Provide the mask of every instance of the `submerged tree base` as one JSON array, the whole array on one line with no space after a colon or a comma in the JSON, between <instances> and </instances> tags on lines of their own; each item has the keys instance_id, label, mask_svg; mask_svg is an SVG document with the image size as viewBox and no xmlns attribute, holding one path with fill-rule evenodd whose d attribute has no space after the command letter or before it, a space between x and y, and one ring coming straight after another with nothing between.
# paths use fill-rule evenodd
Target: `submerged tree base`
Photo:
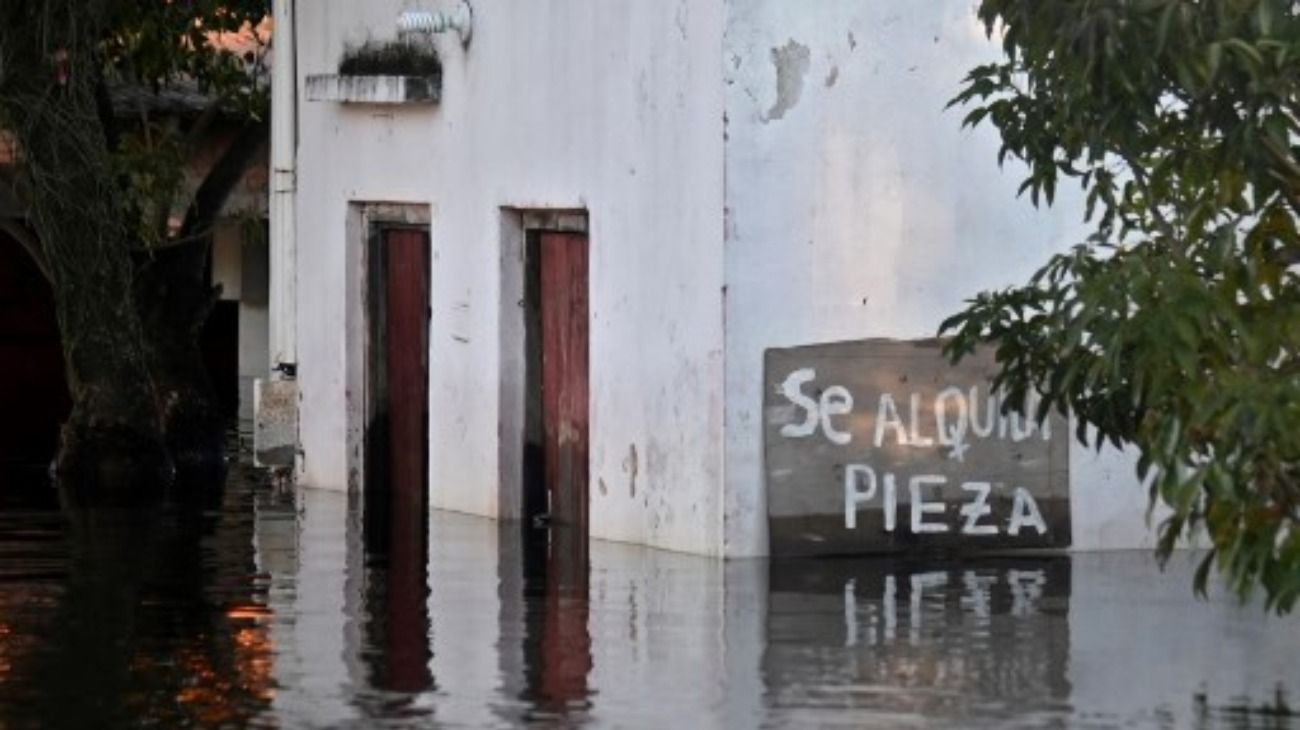
<instances>
[{"instance_id":1,"label":"submerged tree base","mask_svg":"<svg viewBox=\"0 0 1300 730\"><path fill-rule=\"evenodd\" d=\"M131 507L158 503L164 498L177 477L175 465L161 442L152 436L122 425L93 425L80 422L75 416L63 428L61 448L56 462L55 477L63 503L69 507L96 506Z\"/></svg>"},{"instance_id":2,"label":"submerged tree base","mask_svg":"<svg viewBox=\"0 0 1300 730\"><path fill-rule=\"evenodd\" d=\"M169 456L167 449L155 440L121 426L96 427L76 426L70 423L64 427L64 442L55 465L55 485L65 508L75 510L90 508L147 508L166 503L200 510L215 509L220 505L229 471L223 435L202 445L192 442L190 448L176 452L176 459Z\"/></svg>"}]
</instances>

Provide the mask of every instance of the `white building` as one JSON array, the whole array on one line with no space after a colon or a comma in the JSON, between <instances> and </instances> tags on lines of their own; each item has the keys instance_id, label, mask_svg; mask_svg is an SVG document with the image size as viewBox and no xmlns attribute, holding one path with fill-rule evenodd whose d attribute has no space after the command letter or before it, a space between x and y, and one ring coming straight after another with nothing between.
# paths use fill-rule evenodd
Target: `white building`
<instances>
[{"instance_id":1,"label":"white building","mask_svg":"<svg viewBox=\"0 0 1300 730\"><path fill-rule=\"evenodd\" d=\"M277 133L273 155L271 342L273 362L297 364L297 479L304 486L338 490L365 487L367 435L373 440L376 351L389 332L373 322L383 273L375 257L392 235L428 252L411 254L422 270L403 287L427 286L427 486L431 507L503 519L524 515L525 435L536 429L536 353L528 347L538 274L527 263L530 246L578 246L584 259L565 269L582 279L562 293L589 338L586 461L590 536L716 556L756 556L768 552L763 444L763 362L767 348L870 338L923 339L978 290L1021 282L1052 252L1080 238L1080 200L1063 194L1055 209L1039 210L1016 198L1020 170L997 167L998 138L991 129L961 130L961 111L943 109L969 68L998 56L967 1L739 0L473 0L469 43L454 28L433 38L442 64L441 86L339 75L348 48L397 40L401 14L429 10L435 24L463 12L452 0L282 1L277 9L276 44L294 63L277 63ZM1074 548L1139 547L1150 543L1145 500L1127 456L1071 444L1068 458Z\"/></svg>"}]
</instances>

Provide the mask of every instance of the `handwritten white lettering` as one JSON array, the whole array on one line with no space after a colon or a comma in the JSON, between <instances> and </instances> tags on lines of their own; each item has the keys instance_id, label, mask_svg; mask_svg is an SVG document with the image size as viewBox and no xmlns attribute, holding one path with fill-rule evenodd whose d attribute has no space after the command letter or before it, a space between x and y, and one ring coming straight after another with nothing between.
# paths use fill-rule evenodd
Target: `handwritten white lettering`
<instances>
[{"instance_id":1,"label":"handwritten white lettering","mask_svg":"<svg viewBox=\"0 0 1300 730\"><path fill-rule=\"evenodd\" d=\"M1028 490L1023 487L1017 487L1014 492L1013 503L1009 525L1007 531L1009 535L1018 536L1022 528L1026 526L1032 527L1040 535L1046 534L1047 528L1035 500Z\"/></svg>"},{"instance_id":2,"label":"handwritten white lettering","mask_svg":"<svg viewBox=\"0 0 1300 730\"><path fill-rule=\"evenodd\" d=\"M885 428L893 428L896 434L898 445L905 445L909 443L906 429L893 398L889 393L882 393L879 399L875 424L874 444L876 448L882 448L884 439Z\"/></svg>"},{"instance_id":3,"label":"handwritten white lettering","mask_svg":"<svg viewBox=\"0 0 1300 730\"><path fill-rule=\"evenodd\" d=\"M992 513L992 507L986 502L991 490L991 484L987 482L966 482L961 485L962 491L975 492L974 500L963 505L959 512L965 519L961 532L968 535L998 535L998 526L991 524L979 525L979 519Z\"/></svg>"},{"instance_id":4,"label":"handwritten white lettering","mask_svg":"<svg viewBox=\"0 0 1300 730\"><path fill-rule=\"evenodd\" d=\"M861 464L848 464L844 468L845 529L856 529L856 517L859 505L869 501L874 498L877 491L877 477L875 471L869 466ZM860 489L858 484L864 484L864 488Z\"/></svg>"},{"instance_id":5,"label":"handwritten white lettering","mask_svg":"<svg viewBox=\"0 0 1300 730\"><path fill-rule=\"evenodd\" d=\"M917 474L906 479L910 499L908 523L912 534L941 534L956 530L966 536L994 536L1004 533L1015 538L1028 530L1039 536L1048 534L1048 528L1037 502L1029 490L1023 487L1015 487L1009 515L1005 519L1005 531L994 518L994 502L990 501L991 496L1006 489L1002 484L974 480L961 482L960 489L963 495L961 505L952 504L961 523L949 516L949 502L944 500L944 492L950 482L948 476L933 474ZM868 464L854 463L844 465L842 486L845 530L858 530L858 513L878 503L882 512L884 532L893 533L897 528L897 475L889 471L880 471Z\"/></svg>"},{"instance_id":6,"label":"handwritten white lettering","mask_svg":"<svg viewBox=\"0 0 1300 730\"><path fill-rule=\"evenodd\" d=\"M933 533L943 533L948 531L948 524L941 522L924 522L925 514L931 514L944 515L947 506L943 501L924 502L923 487L932 486L940 487L947 482L947 477L940 475L918 475L910 478L909 485L911 501L911 529L914 534Z\"/></svg>"},{"instance_id":7,"label":"handwritten white lettering","mask_svg":"<svg viewBox=\"0 0 1300 730\"><path fill-rule=\"evenodd\" d=\"M849 391L842 386L836 385L828 388L823 392L820 401L820 422L822 429L828 440L838 445L848 445L851 441L851 434L847 431L841 431L836 429L831 421L832 416L851 414L853 406L853 398Z\"/></svg>"},{"instance_id":8,"label":"handwritten white lettering","mask_svg":"<svg viewBox=\"0 0 1300 730\"><path fill-rule=\"evenodd\" d=\"M816 379L815 369L805 368L793 372L785 379L781 386L781 392L790 402L803 409L806 413L802 423L792 423L784 425L781 429L781 434L788 438L801 438L811 436L816 430L819 423L818 406L816 401L802 393L802 386Z\"/></svg>"},{"instance_id":9,"label":"handwritten white lettering","mask_svg":"<svg viewBox=\"0 0 1300 730\"><path fill-rule=\"evenodd\" d=\"M921 419L920 415L921 407L921 394L913 392L910 397L910 445L917 447L929 447L934 445L934 440L929 437L924 437L920 435L919 430Z\"/></svg>"}]
</instances>

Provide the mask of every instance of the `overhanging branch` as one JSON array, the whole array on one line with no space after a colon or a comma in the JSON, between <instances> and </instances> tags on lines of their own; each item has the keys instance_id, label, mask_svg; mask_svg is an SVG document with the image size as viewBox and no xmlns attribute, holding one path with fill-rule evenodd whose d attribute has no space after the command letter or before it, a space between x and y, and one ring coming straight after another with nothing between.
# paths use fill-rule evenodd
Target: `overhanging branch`
<instances>
[{"instance_id":1,"label":"overhanging branch","mask_svg":"<svg viewBox=\"0 0 1300 730\"><path fill-rule=\"evenodd\" d=\"M199 231L210 229L214 224L226 202L267 141L270 127L263 121L246 123L208 173L194 195L178 235L182 239L189 238Z\"/></svg>"}]
</instances>

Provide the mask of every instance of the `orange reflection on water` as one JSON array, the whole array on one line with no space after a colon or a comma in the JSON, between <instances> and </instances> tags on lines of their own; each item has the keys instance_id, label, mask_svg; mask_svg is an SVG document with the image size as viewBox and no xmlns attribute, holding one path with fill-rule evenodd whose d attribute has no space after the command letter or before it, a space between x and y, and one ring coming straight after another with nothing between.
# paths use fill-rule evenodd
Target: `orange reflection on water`
<instances>
[{"instance_id":1,"label":"orange reflection on water","mask_svg":"<svg viewBox=\"0 0 1300 730\"><path fill-rule=\"evenodd\" d=\"M182 688L175 694L175 700L193 720L204 725L224 725L241 724L248 720L249 701L231 701L236 696L268 703L274 698L273 659L273 645L267 620L272 614L266 607L253 604L231 606L223 613L229 621L229 644L218 641L208 645L189 646L176 657L176 665L182 675Z\"/></svg>"},{"instance_id":2,"label":"orange reflection on water","mask_svg":"<svg viewBox=\"0 0 1300 730\"><path fill-rule=\"evenodd\" d=\"M12 630L7 623L0 622L0 682L4 682L12 669L12 659L9 657L7 649Z\"/></svg>"}]
</instances>

